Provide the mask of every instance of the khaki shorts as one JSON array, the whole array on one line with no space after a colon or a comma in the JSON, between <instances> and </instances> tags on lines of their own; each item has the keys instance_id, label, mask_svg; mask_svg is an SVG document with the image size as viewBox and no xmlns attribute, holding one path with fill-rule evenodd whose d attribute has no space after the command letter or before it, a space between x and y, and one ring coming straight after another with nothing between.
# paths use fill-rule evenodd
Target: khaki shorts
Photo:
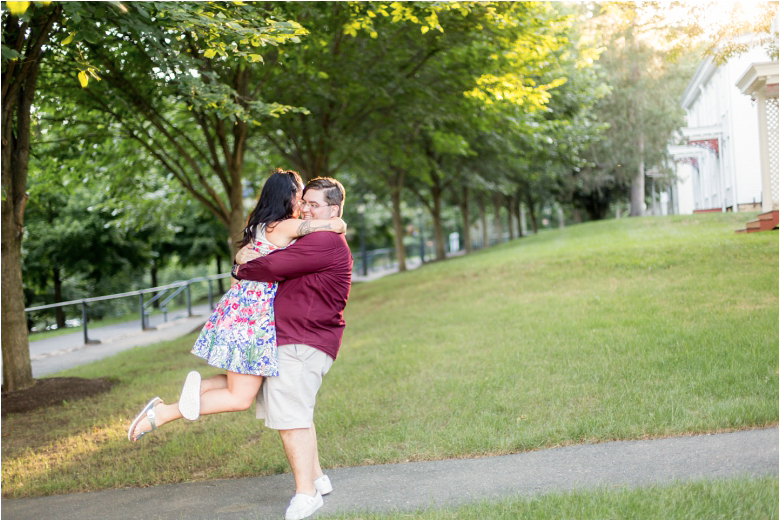
<instances>
[{"instance_id":1,"label":"khaki shorts","mask_svg":"<svg viewBox=\"0 0 780 521\"><path fill-rule=\"evenodd\" d=\"M266 378L257 394L256 417L265 420L266 427L277 430L309 428L312 423L316 395L322 382L323 377L333 364L333 359L322 351L304 344L286 344L278 347L278 358L279 376Z\"/></svg>"}]
</instances>

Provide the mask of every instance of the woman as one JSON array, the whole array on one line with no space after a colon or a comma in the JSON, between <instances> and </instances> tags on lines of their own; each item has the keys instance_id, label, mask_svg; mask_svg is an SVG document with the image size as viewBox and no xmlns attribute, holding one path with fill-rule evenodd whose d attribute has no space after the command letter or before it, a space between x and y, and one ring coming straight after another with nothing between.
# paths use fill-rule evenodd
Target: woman
<instances>
[{"instance_id":1,"label":"woman","mask_svg":"<svg viewBox=\"0 0 780 521\"><path fill-rule=\"evenodd\" d=\"M188 374L178 403L167 405L158 397L153 398L136 417L128 431L128 440L134 441L164 424L183 417L194 421L199 415L244 410L250 408L265 376L278 376L273 304L278 283L236 281L222 298L198 337L192 352L212 365L226 370L226 374L218 375L203 381L196 370ZM248 244L261 255L286 247L298 237L315 231L346 232L346 224L339 218L307 221L305 227L299 219L303 184L297 172L277 169L265 183L257 204L249 217L241 246Z\"/></svg>"}]
</instances>

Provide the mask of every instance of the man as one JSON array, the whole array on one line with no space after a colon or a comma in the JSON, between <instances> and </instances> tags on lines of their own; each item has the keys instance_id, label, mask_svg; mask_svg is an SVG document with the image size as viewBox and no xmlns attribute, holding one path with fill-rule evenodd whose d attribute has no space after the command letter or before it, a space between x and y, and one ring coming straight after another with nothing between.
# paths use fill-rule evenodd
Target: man
<instances>
[{"instance_id":1,"label":"man","mask_svg":"<svg viewBox=\"0 0 780 521\"><path fill-rule=\"evenodd\" d=\"M278 430L295 479L296 491L285 514L285 519L302 519L311 515L323 504L322 495L333 490L328 477L324 475L319 463L313 413L316 396L324 376L330 368L338 353L345 324L343 315L350 289L353 260L344 235L332 233L309 233L285 249L276 251L264 257L254 258L254 254L243 249L236 255L237 265L232 272L235 278L280 283L274 302L278 349L279 376L266 379L258 395L257 416L265 419L266 427ZM301 208L305 220L339 217L343 214L344 187L332 178L315 178L304 187Z\"/></svg>"}]
</instances>

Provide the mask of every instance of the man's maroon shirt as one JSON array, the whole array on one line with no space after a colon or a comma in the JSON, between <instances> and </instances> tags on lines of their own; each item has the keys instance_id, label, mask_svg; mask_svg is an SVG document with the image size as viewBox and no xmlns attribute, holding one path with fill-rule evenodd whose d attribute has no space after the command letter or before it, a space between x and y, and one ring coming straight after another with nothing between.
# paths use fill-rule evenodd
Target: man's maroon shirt
<instances>
[{"instance_id":1,"label":"man's maroon shirt","mask_svg":"<svg viewBox=\"0 0 780 521\"><path fill-rule=\"evenodd\" d=\"M274 304L277 345L294 344L305 344L318 349L335 359L340 346L345 325L343 314L350 290L353 259L344 235L330 232L315 232L302 237L290 246L239 266L238 275L241 279L269 282L280 281Z\"/></svg>"}]
</instances>

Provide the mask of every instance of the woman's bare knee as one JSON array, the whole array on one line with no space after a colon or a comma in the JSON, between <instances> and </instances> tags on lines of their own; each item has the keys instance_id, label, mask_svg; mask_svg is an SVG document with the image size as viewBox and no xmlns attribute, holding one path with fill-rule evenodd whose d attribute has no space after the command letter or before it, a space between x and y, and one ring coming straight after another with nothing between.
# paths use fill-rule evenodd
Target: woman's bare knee
<instances>
[{"instance_id":1,"label":"woman's bare knee","mask_svg":"<svg viewBox=\"0 0 780 521\"><path fill-rule=\"evenodd\" d=\"M227 380L227 384L233 403L235 410L245 410L249 409L254 401L258 391L262 383L263 378L255 375L239 375L234 373L228 372Z\"/></svg>"}]
</instances>

